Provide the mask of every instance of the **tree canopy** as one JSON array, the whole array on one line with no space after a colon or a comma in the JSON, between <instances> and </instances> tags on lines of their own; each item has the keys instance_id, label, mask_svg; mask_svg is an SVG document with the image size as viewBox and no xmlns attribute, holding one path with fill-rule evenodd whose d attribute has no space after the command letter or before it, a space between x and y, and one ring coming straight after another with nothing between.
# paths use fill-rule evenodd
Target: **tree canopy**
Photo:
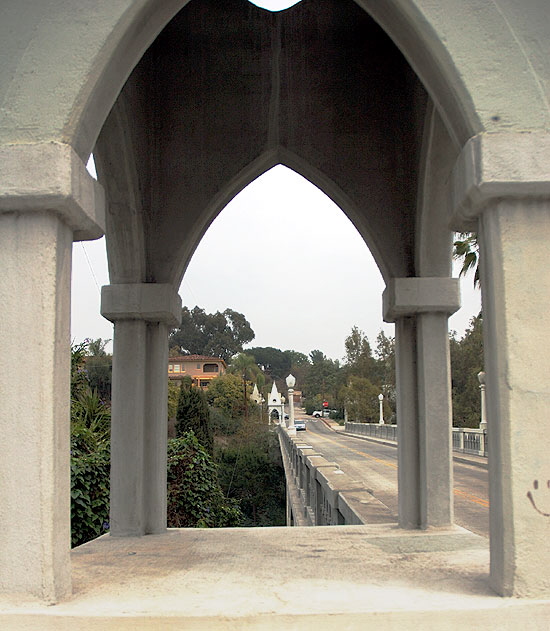
<instances>
[{"instance_id":1,"label":"tree canopy","mask_svg":"<svg viewBox=\"0 0 550 631\"><path fill-rule=\"evenodd\" d=\"M170 335L170 347L178 347L180 354L195 354L219 357L228 362L232 356L242 351L243 345L248 343L254 339L255 335L248 321L244 315L229 308L222 312L211 314L206 313L204 309L197 306L190 310L184 306L182 310L182 321L180 327L172 331Z\"/></svg>"},{"instance_id":2,"label":"tree canopy","mask_svg":"<svg viewBox=\"0 0 550 631\"><path fill-rule=\"evenodd\" d=\"M483 370L484 361L483 354L482 319L481 314L470 320L470 325L461 339L457 339L456 333L451 334L450 341L450 348L452 376L453 425L460 427L478 427L480 420L480 397L478 373Z\"/></svg>"},{"instance_id":3,"label":"tree canopy","mask_svg":"<svg viewBox=\"0 0 550 631\"><path fill-rule=\"evenodd\" d=\"M285 352L273 347L255 347L246 349L246 353L252 355L259 366L262 366L265 373L275 379L280 379L284 378L289 374L291 367L291 357Z\"/></svg>"},{"instance_id":4,"label":"tree canopy","mask_svg":"<svg viewBox=\"0 0 550 631\"><path fill-rule=\"evenodd\" d=\"M191 385L190 379L182 381L178 404L176 418L176 433L178 438L190 431L193 431L200 444L205 448L208 453L213 454L213 437L211 429L209 425L209 409L204 392L200 389Z\"/></svg>"},{"instance_id":5,"label":"tree canopy","mask_svg":"<svg viewBox=\"0 0 550 631\"><path fill-rule=\"evenodd\" d=\"M474 269L474 288L480 286L479 247L477 233L462 232L458 234L458 238L454 241L453 248L453 259L461 261L462 265L459 275L464 276L469 270Z\"/></svg>"}]
</instances>

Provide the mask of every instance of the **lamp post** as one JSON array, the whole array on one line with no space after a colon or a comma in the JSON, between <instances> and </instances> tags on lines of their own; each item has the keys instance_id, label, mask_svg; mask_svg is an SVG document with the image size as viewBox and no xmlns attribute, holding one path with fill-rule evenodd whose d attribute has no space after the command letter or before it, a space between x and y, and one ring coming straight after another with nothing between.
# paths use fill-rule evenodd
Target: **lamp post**
<instances>
[{"instance_id":1,"label":"lamp post","mask_svg":"<svg viewBox=\"0 0 550 631\"><path fill-rule=\"evenodd\" d=\"M290 373L286 379L286 383L288 388L289 404L289 419L288 428L291 432L295 431L294 420L294 389L296 378Z\"/></svg>"},{"instance_id":2,"label":"lamp post","mask_svg":"<svg viewBox=\"0 0 550 631\"><path fill-rule=\"evenodd\" d=\"M382 393L378 395L379 405L379 424L382 425L384 424L383 411L383 401L384 397Z\"/></svg>"},{"instance_id":3,"label":"lamp post","mask_svg":"<svg viewBox=\"0 0 550 631\"><path fill-rule=\"evenodd\" d=\"M485 379L485 372L481 371L477 375L480 386L479 386L481 394L481 416L480 429L484 430L487 429L486 410L486 405L485 392L486 388Z\"/></svg>"}]
</instances>

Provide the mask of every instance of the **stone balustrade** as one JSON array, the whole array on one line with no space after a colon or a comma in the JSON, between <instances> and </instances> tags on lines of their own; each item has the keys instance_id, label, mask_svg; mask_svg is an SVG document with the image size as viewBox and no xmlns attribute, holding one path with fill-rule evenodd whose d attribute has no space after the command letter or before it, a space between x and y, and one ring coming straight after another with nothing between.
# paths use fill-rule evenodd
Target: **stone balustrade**
<instances>
[{"instance_id":1,"label":"stone balustrade","mask_svg":"<svg viewBox=\"0 0 550 631\"><path fill-rule=\"evenodd\" d=\"M452 449L457 452L487 457L488 453L488 449L487 430L468 428L453 428L452 443ZM360 423L347 421L345 425L345 431L347 433L387 440L397 443L397 425L384 424Z\"/></svg>"}]
</instances>

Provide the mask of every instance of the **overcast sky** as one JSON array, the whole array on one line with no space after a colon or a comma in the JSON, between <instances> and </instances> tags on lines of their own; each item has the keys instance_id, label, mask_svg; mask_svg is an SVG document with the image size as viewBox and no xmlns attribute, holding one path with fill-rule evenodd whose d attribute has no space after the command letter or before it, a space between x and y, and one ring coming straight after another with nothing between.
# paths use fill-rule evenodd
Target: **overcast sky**
<instances>
[{"instance_id":1,"label":"overcast sky","mask_svg":"<svg viewBox=\"0 0 550 631\"><path fill-rule=\"evenodd\" d=\"M344 358L344 341L354 325L364 331L373 346L380 329L393 336L393 325L383 324L381 297L384 283L366 245L344 213L322 192L299 175L283 166L278 165L253 182L229 203L209 229L195 252L180 289L183 303L192 309L196 304L210 313L230 308L246 315L256 335L250 346L272 346L283 350L290 349L306 353L318 348L333 360ZM75 243L73 249L72 339L77 342L89 338L112 338L112 325L100 315L100 287L109 283L104 240ZM472 280L469 276L462 283L463 308L450 319L450 327L462 334L472 316L480 310L480 291L472 289Z\"/></svg>"}]
</instances>

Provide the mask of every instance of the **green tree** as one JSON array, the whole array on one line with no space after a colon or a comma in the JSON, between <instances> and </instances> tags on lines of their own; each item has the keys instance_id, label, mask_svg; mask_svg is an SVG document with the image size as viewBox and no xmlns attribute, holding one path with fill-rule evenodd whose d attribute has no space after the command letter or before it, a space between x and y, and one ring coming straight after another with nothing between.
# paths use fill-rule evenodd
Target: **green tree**
<instances>
[{"instance_id":1,"label":"green tree","mask_svg":"<svg viewBox=\"0 0 550 631\"><path fill-rule=\"evenodd\" d=\"M286 491L283 465L276 435L269 432L267 426L259 421L259 417L252 415L247 425L243 425L236 436L227 445L217 451L220 482L225 495L238 501L245 516L243 526L281 526L286 524Z\"/></svg>"},{"instance_id":2,"label":"green tree","mask_svg":"<svg viewBox=\"0 0 550 631\"><path fill-rule=\"evenodd\" d=\"M452 381L453 425L459 427L478 427L480 420L480 393L477 375L484 367L483 351L482 318L480 314L470 320L470 324L463 337L458 340L454 332L450 338L450 346Z\"/></svg>"},{"instance_id":3,"label":"green tree","mask_svg":"<svg viewBox=\"0 0 550 631\"><path fill-rule=\"evenodd\" d=\"M291 365L289 372L295 376L298 389L303 389L307 381L311 364L307 355L293 350L285 350L284 353L289 357Z\"/></svg>"},{"instance_id":4,"label":"green tree","mask_svg":"<svg viewBox=\"0 0 550 631\"><path fill-rule=\"evenodd\" d=\"M386 336L383 331L380 331L376 340L376 347L374 353L376 359L377 371L377 381L380 388L391 409L390 417L384 417L395 423L396 413L396 383L395 360L395 338Z\"/></svg>"},{"instance_id":5,"label":"green tree","mask_svg":"<svg viewBox=\"0 0 550 631\"><path fill-rule=\"evenodd\" d=\"M338 398L338 393L343 382L344 377L339 362L328 358L318 349L311 351L310 356L311 366L308 372L304 385L306 400L319 396L323 399L329 402L330 407L333 407Z\"/></svg>"},{"instance_id":6,"label":"green tree","mask_svg":"<svg viewBox=\"0 0 550 631\"><path fill-rule=\"evenodd\" d=\"M176 439L169 439L168 444L168 460L167 481L168 485L167 518L169 527L233 527L242 525L243 517L237 500L225 497L219 484L217 467L210 455L191 430Z\"/></svg>"},{"instance_id":7,"label":"green tree","mask_svg":"<svg viewBox=\"0 0 550 631\"><path fill-rule=\"evenodd\" d=\"M252 355L258 365L262 366L265 373L274 379L284 379L289 374L291 367L291 358L284 352L279 349L272 347L255 347L246 349L245 353Z\"/></svg>"},{"instance_id":8,"label":"green tree","mask_svg":"<svg viewBox=\"0 0 550 631\"><path fill-rule=\"evenodd\" d=\"M240 375L242 382L242 389L244 416L246 422L250 405L250 398L251 390L249 391L248 385L249 381L257 376L260 372L260 371L253 356L245 353L241 353L233 358L228 368L229 373Z\"/></svg>"},{"instance_id":9,"label":"green tree","mask_svg":"<svg viewBox=\"0 0 550 631\"><path fill-rule=\"evenodd\" d=\"M213 431L217 435L233 435L241 425L244 414L244 404L242 390L242 378L237 374L226 373L212 380L206 392L207 401L210 407L210 425Z\"/></svg>"},{"instance_id":10,"label":"green tree","mask_svg":"<svg viewBox=\"0 0 550 631\"><path fill-rule=\"evenodd\" d=\"M208 406L204 392L198 388L191 385L190 379L184 379L181 385L176 418L176 436L181 437L189 431L193 431L198 441L206 450L209 454L213 454L213 435L209 423L209 411Z\"/></svg>"},{"instance_id":11,"label":"green tree","mask_svg":"<svg viewBox=\"0 0 550 631\"><path fill-rule=\"evenodd\" d=\"M376 362L372 355L371 347L367 337L357 326L354 326L349 336L345 339L346 361L346 368L348 374L365 378L371 381L375 380L376 376Z\"/></svg>"},{"instance_id":12,"label":"green tree","mask_svg":"<svg viewBox=\"0 0 550 631\"><path fill-rule=\"evenodd\" d=\"M453 259L463 262L461 268L459 275L462 276L466 275L469 270L475 269L474 276L474 286L480 287L479 248L477 233L463 232L458 234L459 238L454 241L453 250Z\"/></svg>"},{"instance_id":13,"label":"green tree","mask_svg":"<svg viewBox=\"0 0 550 631\"><path fill-rule=\"evenodd\" d=\"M219 357L228 362L232 356L242 351L243 345L254 339L254 332L244 315L228 308L222 313L208 314L202 309L196 306L191 310L183 306L182 313L182 321L180 327L171 332L169 343L170 347L178 347L180 354L198 354Z\"/></svg>"},{"instance_id":14,"label":"green tree","mask_svg":"<svg viewBox=\"0 0 550 631\"><path fill-rule=\"evenodd\" d=\"M178 404L181 385L179 383L172 381L168 381L168 418L175 418L177 414L177 410Z\"/></svg>"},{"instance_id":15,"label":"green tree","mask_svg":"<svg viewBox=\"0 0 550 631\"><path fill-rule=\"evenodd\" d=\"M377 423L379 420L379 400L380 388L372 384L368 378L351 375L349 378L348 383L341 388L340 397L344 400L349 420L359 422ZM388 418L391 413L388 402L384 400L384 419Z\"/></svg>"},{"instance_id":16,"label":"green tree","mask_svg":"<svg viewBox=\"0 0 550 631\"><path fill-rule=\"evenodd\" d=\"M106 352L106 345L111 341L107 339L98 338L86 340L86 349L87 353L85 365L88 376L88 381L92 390L96 390L102 400L107 401L111 401L112 367L112 356Z\"/></svg>"}]
</instances>

